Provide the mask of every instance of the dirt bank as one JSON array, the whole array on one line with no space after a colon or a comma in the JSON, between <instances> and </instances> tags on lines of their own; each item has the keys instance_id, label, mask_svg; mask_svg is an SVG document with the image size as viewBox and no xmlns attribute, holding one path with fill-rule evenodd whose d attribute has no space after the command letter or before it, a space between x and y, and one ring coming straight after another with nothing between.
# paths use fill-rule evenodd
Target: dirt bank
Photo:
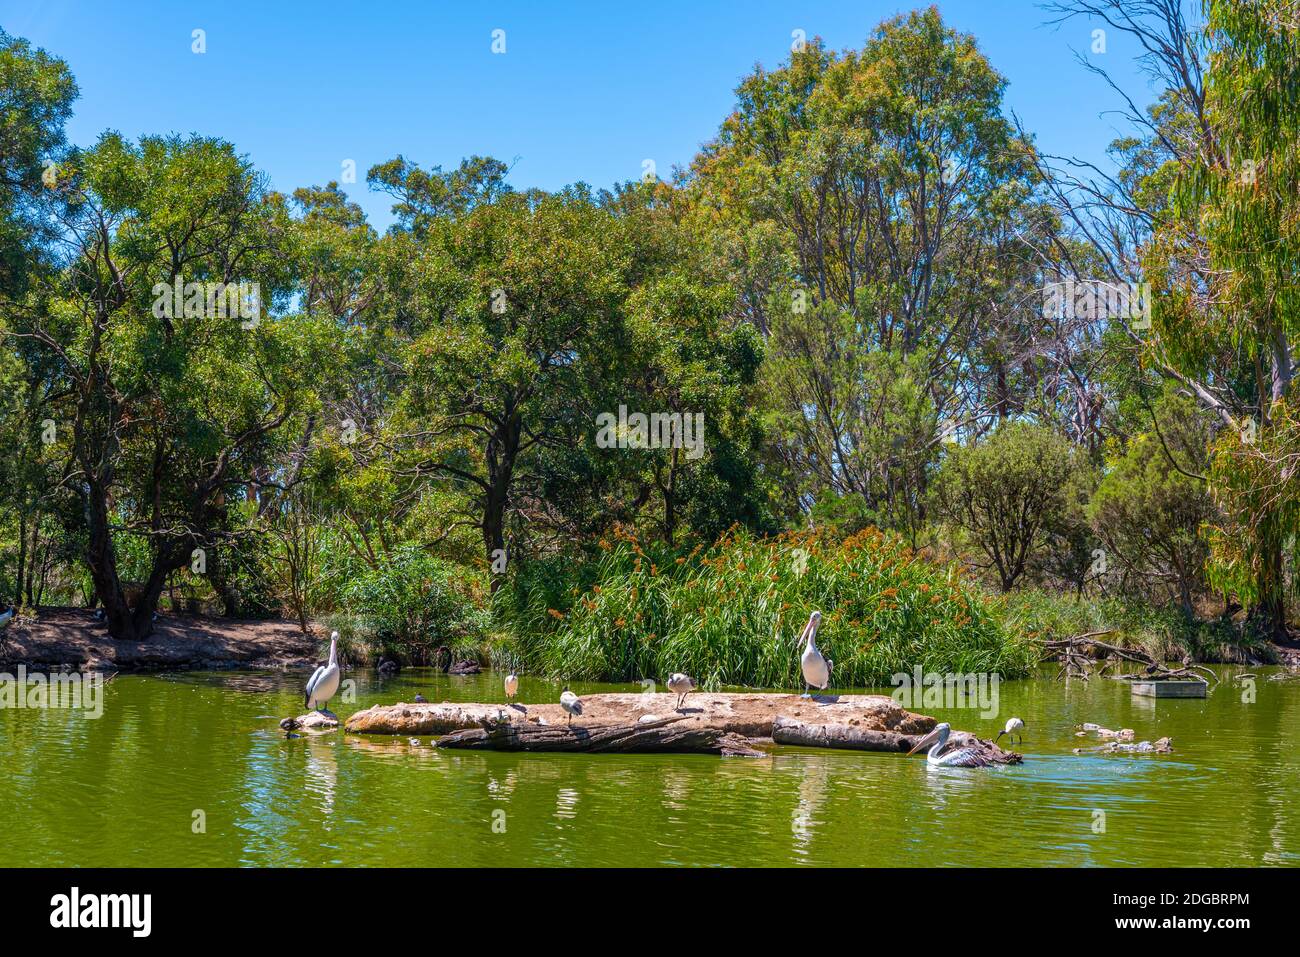
<instances>
[{"instance_id":1,"label":"dirt bank","mask_svg":"<svg viewBox=\"0 0 1300 957\"><path fill-rule=\"evenodd\" d=\"M116 641L109 636L103 623L96 620L92 611L80 608L42 608L37 617L14 619L0 634L0 667L11 669L22 663L30 670L51 670L68 666L74 669L113 671L301 667L315 662L321 652L318 638L303 635L294 622L237 620L184 616L160 615L152 635L145 641Z\"/></svg>"}]
</instances>

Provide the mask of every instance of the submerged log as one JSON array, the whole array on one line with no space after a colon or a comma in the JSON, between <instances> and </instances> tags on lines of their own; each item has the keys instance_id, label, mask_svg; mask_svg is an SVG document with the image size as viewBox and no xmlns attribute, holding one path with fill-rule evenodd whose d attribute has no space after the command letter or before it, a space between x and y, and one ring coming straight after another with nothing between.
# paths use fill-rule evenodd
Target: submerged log
<instances>
[{"instance_id":1,"label":"submerged log","mask_svg":"<svg viewBox=\"0 0 1300 957\"><path fill-rule=\"evenodd\" d=\"M1112 741L1100 746L1088 748L1076 748L1072 751L1077 754L1092 753L1110 754L1115 753L1164 754L1173 752L1171 738L1163 737L1154 742L1148 741L1143 741L1136 743L1125 743L1117 741Z\"/></svg>"},{"instance_id":2,"label":"submerged log","mask_svg":"<svg viewBox=\"0 0 1300 957\"><path fill-rule=\"evenodd\" d=\"M628 725L543 725L526 722L485 721L483 727L457 731L437 741L437 748L508 751L611 753L700 753L724 756L761 757L763 753L755 749L740 735L704 725L683 715Z\"/></svg>"},{"instance_id":3,"label":"submerged log","mask_svg":"<svg viewBox=\"0 0 1300 957\"><path fill-rule=\"evenodd\" d=\"M774 722L772 737L775 743L796 746L879 752L908 752L923 738L925 734L908 734L885 730L879 730L848 724L819 724L778 716ZM968 732L952 731L949 747L974 747L993 764L1020 764L1024 760L1020 754L1003 750L994 743L980 739Z\"/></svg>"}]
</instances>

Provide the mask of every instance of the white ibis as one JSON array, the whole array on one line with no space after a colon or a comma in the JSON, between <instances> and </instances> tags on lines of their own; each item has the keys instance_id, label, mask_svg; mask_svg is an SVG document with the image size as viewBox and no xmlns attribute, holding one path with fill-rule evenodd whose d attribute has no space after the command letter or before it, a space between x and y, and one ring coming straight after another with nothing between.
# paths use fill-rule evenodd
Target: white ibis
<instances>
[{"instance_id":1,"label":"white ibis","mask_svg":"<svg viewBox=\"0 0 1300 957\"><path fill-rule=\"evenodd\" d=\"M992 762L978 750L972 747L960 748L947 753L943 753L948 742L951 730L950 725L945 722L937 725L930 733L926 735L908 752L909 757L927 745L933 744L927 755L927 763L932 766L955 767L988 767Z\"/></svg>"},{"instance_id":2,"label":"white ibis","mask_svg":"<svg viewBox=\"0 0 1300 957\"><path fill-rule=\"evenodd\" d=\"M337 692L340 682L340 671L337 661L337 649L338 631L331 632L331 643L328 664L317 668L306 685L304 699L306 708L323 711L326 704Z\"/></svg>"},{"instance_id":3,"label":"white ibis","mask_svg":"<svg viewBox=\"0 0 1300 957\"><path fill-rule=\"evenodd\" d=\"M583 712L583 708L581 700L576 694L569 690L567 684L563 690L560 701L562 707L568 715L568 724L571 725L572 717L576 714L581 716Z\"/></svg>"},{"instance_id":4,"label":"white ibis","mask_svg":"<svg viewBox=\"0 0 1300 957\"><path fill-rule=\"evenodd\" d=\"M517 693L518 687L518 675L512 670L505 678L503 683L505 696L507 697L508 702L512 702Z\"/></svg>"},{"instance_id":5,"label":"white ibis","mask_svg":"<svg viewBox=\"0 0 1300 957\"><path fill-rule=\"evenodd\" d=\"M1011 717L1007 722L1004 730L1000 731L995 739L996 744L1002 735L1015 736L1022 744L1023 738L1021 733L1024 727L1024 722L1019 717Z\"/></svg>"},{"instance_id":6,"label":"white ibis","mask_svg":"<svg viewBox=\"0 0 1300 957\"><path fill-rule=\"evenodd\" d=\"M799 642L806 645L801 657L801 668L805 683L805 692L801 697L810 698L809 687L824 690L828 687L833 662L823 656L815 644L815 636L821 621L821 612L813 611L807 624L799 637Z\"/></svg>"},{"instance_id":7,"label":"white ibis","mask_svg":"<svg viewBox=\"0 0 1300 957\"><path fill-rule=\"evenodd\" d=\"M675 710L681 712L686 695L695 689L692 679L685 673L672 673L668 681L668 689L679 696Z\"/></svg>"}]
</instances>

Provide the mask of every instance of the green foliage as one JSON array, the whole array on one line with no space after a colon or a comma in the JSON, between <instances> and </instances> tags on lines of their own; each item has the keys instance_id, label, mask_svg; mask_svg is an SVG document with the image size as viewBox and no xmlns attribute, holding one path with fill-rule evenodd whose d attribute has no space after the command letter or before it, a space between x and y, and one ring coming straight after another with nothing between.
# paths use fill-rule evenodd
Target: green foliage
<instances>
[{"instance_id":1,"label":"green foliage","mask_svg":"<svg viewBox=\"0 0 1300 957\"><path fill-rule=\"evenodd\" d=\"M380 653L394 655L407 664L428 664L434 660L433 652L443 644L455 651L476 653L490 620L479 588L463 571L434 558L418 547L406 547L390 555L376 569L357 563L333 570L332 577L341 582L337 596L342 616L350 617L349 638L360 639L367 647L372 657Z\"/></svg>"},{"instance_id":2,"label":"green foliage","mask_svg":"<svg viewBox=\"0 0 1300 957\"><path fill-rule=\"evenodd\" d=\"M918 556L895 537L872 529L843 541L819 534L791 534L765 539L736 530L707 549L682 554L657 546L644 546L628 534L618 538L595 563L564 571L554 565L544 577L516 583L524 592L510 602L515 632L511 652L525 667L561 678L606 680L665 679L672 671L685 671L709 686L799 687L797 637L814 608L825 615L817 643L835 663L832 684L837 688L884 685L892 674L913 669L1024 674L1032 659L1031 652L995 624L982 596L961 580L956 567L941 567Z\"/></svg>"},{"instance_id":3,"label":"green foliage","mask_svg":"<svg viewBox=\"0 0 1300 957\"><path fill-rule=\"evenodd\" d=\"M1273 655L1264 636L1224 618L1198 620L1174 605L1157 605L1139 595L1089 597L1036 588L1024 588L998 597L991 605L996 621L1009 632L1032 642L1063 639L1093 633L1108 644L1139 649L1161 660L1176 661L1190 655L1194 660L1212 662L1272 661Z\"/></svg>"},{"instance_id":4,"label":"green foliage","mask_svg":"<svg viewBox=\"0 0 1300 957\"><path fill-rule=\"evenodd\" d=\"M1114 561L1133 576L1129 588L1149 596L1154 588L1172 587L1186 612L1192 611L1193 596L1204 582L1204 567L1208 552L1201 526L1213 518L1215 511L1204 475L1207 463L1205 426L1189 399L1170 393L1153 409L1156 430L1135 436L1119 458L1111 465L1088 505L1088 517Z\"/></svg>"},{"instance_id":5,"label":"green foliage","mask_svg":"<svg viewBox=\"0 0 1300 957\"><path fill-rule=\"evenodd\" d=\"M1064 526L1077 499L1081 472L1087 467L1076 449L1066 438L1043 426L1017 421L1004 424L981 443L949 449L933 489L937 506L946 517L963 528L996 568L1002 590L1009 591L1024 574L1032 556L1046 545L1048 531Z\"/></svg>"}]
</instances>

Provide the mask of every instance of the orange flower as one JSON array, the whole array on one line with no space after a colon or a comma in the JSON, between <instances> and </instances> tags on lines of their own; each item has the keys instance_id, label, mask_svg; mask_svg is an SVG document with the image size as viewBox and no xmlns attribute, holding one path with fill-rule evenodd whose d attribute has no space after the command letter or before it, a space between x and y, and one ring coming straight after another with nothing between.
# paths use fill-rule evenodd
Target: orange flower
<instances>
[{"instance_id":1,"label":"orange flower","mask_svg":"<svg viewBox=\"0 0 1300 957\"><path fill-rule=\"evenodd\" d=\"M548 612L549 615L558 620L562 620L564 617L563 613L555 609L549 609Z\"/></svg>"}]
</instances>

